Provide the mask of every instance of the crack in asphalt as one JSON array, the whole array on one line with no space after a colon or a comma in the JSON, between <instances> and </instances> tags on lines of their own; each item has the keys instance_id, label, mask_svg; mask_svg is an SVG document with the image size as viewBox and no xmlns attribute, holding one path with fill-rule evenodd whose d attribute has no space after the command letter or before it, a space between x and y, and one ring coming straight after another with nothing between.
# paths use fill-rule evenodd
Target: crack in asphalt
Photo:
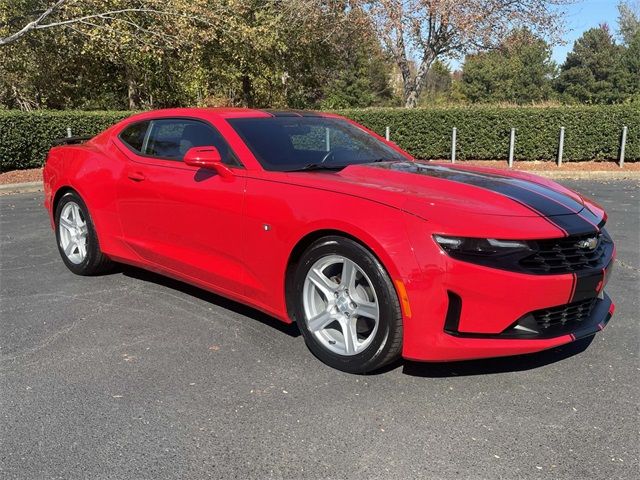
<instances>
[{"instance_id":1,"label":"crack in asphalt","mask_svg":"<svg viewBox=\"0 0 640 480\"><path fill-rule=\"evenodd\" d=\"M640 273L640 268L636 267L618 259L616 259L616 263L621 267L626 269L631 270L635 272Z\"/></svg>"}]
</instances>

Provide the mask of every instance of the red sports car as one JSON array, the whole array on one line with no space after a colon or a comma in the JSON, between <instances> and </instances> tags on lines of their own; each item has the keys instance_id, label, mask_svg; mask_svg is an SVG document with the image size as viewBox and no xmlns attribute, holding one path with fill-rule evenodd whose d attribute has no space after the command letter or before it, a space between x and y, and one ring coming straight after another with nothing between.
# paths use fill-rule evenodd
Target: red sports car
<instances>
[{"instance_id":1,"label":"red sports car","mask_svg":"<svg viewBox=\"0 0 640 480\"><path fill-rule=\"evenodd\" d=\"M615 309L604 290L615 255L614 244L605 229L606 214L599 205L551 181L528 174L417 161L394 144L346 118L324 113L238 109L174 109L136 114L83 143L53 147L44 167L45 201L63 261L72 272L82 275L96 274L115 261L154 270L252 306L286 322L296 322L310 350L327 365L350 372L370 372L400 357L425 361L449 361L520 354L552 348L602 330Z\"/></svg>"}]
</instances>

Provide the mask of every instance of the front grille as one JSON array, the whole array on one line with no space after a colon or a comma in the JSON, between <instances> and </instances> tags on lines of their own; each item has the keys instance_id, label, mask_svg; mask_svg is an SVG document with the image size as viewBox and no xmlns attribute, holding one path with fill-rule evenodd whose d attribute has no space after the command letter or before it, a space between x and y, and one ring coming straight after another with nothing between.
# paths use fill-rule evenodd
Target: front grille
<instances>
[{"instance_id":1,"label":"front grille","mask_svg":"<svg viewBox=\"0 0 640 480\"><path fill-rule=\"evenodd\" d=\"M592 298L560 306L540 310L532 312L532 315L541 332L556 328L561 328L566 326L577 327L582 322L589 318L596 302L598 298Z\"/></svg>"},{"instance_id":2,"label":"front grille","mask_svg":"<svg viewBox=\"0 0 640 480\"><path fill-rule=\"evenodd\" d=\"M570 273L604 266L604 260L607 253L607 246L611 241L604 230L599 234L572 236L558 239L542 240L536 241L536 248L534 253L520 260L520 266L528 272L540 274L553 274ZM597 245L595 249L584 248L579 246L579 242L593 237L597 235Z\"/></svg>"}]
</instances>

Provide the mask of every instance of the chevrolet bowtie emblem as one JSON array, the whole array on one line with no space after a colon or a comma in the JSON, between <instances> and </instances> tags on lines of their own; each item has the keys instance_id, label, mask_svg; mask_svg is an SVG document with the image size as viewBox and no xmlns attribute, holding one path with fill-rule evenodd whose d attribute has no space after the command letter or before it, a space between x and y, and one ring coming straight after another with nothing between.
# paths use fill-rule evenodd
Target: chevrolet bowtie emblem
<instances>
[{"instance_id":1,"label":"chevrolet bowtie emblem","mask_svg":"<svg viewBox=\"0 0 640 480\"><path fill-rule=\"evenodd\" d=\"M597 247L598 241L597 237L590 237L592 238L583 239L576 243L576 247L583 249L593 250Z\"/></svg>"}]
</instances>

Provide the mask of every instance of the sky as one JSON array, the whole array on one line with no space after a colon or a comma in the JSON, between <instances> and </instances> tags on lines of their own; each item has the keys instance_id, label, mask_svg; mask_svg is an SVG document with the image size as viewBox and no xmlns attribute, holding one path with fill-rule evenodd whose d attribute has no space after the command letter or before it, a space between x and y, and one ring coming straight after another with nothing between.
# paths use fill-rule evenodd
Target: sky
<instances>
[{"instance_id":1,"label":"sky","mask_svg":"<svg viewBox=\"0 0 640 480\"><path fill-rule=\"evenodd\" d=\"M612 33L617 34L618 26L617 19L618 15L617 4L618 0L578 0L570 5L565 5L558 8L564 12L565 26L565 32L563 36L566 44L554 47L553 52L553 59L559 64L563 63L567 54L573 47L574 42L581 36L583 32L591 28L596 27L602 23L607 23L611 29Z\"/></svg>"}]
</instances>

